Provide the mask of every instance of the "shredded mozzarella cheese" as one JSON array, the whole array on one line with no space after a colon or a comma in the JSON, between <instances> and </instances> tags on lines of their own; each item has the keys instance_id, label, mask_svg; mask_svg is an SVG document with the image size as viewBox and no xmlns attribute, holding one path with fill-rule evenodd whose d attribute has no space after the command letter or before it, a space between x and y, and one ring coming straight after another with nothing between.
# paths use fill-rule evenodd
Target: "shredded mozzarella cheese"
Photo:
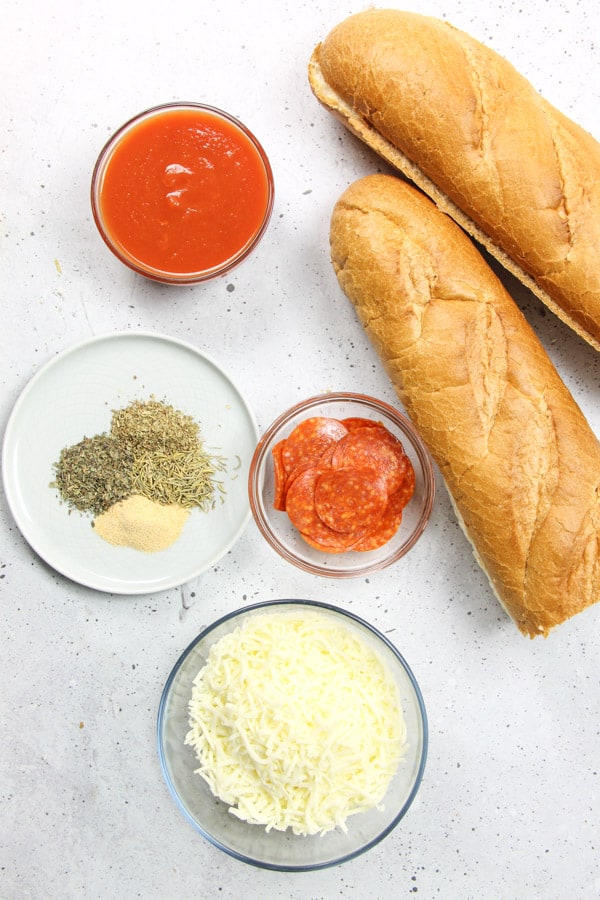
<instances>
[{"instance_id":1,"label":"shredded mozzarella cheese","mask_svg":"<svg viewBox=\"0 0 600 900\"><path fill-rule=\"evenodd\" d=\"M230 812L247 822L300 835L323 834L337 826L345 831L348 816L380 806L406 745L406 729L396 683L380 655L355 633L323 613L308 610L291 613L279 612L254 615L211 647L207 663L195 678L189 709L189 731L184 743L193 746L200 765L196 771L207 782L213 794L229 805Z\"/></svg>"}]
</instances>

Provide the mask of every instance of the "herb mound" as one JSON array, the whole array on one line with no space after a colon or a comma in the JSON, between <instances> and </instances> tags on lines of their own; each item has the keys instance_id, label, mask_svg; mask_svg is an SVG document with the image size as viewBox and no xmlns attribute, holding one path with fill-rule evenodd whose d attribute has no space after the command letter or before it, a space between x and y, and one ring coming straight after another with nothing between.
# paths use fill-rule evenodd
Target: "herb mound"
<instances>
[{"instance_id":1,"label":"herb mound","mask_svg":"<svg viewBox=\"0 0 600 900\"><path fill-rule=\"evenodd\" d=\"M54 466L55 478L51 486L57 489L62 499L69 507L98 516L115 504L135 494L164 505L175 504L187 508L197 506L206 511L214 504L215 490L224 491L223 485L216 478L217 473L225 468L223 459L209 454L204 448L198 423L190 416L161 401L152 398L146 401L136 400L123 409L113 411L110 432L84 438L77 444L64 448Z\"/></svg>"}]
</instances>

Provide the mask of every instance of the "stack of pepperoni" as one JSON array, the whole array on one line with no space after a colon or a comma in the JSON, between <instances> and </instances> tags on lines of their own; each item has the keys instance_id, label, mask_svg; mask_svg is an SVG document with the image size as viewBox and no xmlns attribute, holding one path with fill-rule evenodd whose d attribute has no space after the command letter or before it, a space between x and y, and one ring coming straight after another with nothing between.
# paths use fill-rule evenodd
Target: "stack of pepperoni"
<instances>
[{"instance_id":1,"label":"stack of pepperoni","mask_svg":"<svg viewBox=\"0 0 600 900\"><path fill-rule=\"evenodd\" d=\"M375 550L389 541L399 529L404 508L413 495L415 482L414 470L401 442L381 423L358 417L339 420L334 418L317 416L306 419L293 429L290 435L276 444L272 450L275 479L274 509L287 512L291 521L308 544L321 551L332 553Z\"/></svg>"}]
</instances>

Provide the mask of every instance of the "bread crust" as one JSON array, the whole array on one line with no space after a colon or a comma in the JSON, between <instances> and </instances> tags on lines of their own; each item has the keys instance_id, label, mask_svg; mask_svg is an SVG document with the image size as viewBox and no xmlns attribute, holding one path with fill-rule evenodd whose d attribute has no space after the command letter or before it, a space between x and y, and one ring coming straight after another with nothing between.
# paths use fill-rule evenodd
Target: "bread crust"
<instances>
[{"instance_id":1,"label":"bread crust","mask_svg":"<svg viewBox=\"0 0 600 900\"><path fill-rule=\"evenodd\" d=\"M511 64L489 48L444 21L414 13L391 10L373 9L353 15L339 24L313 51L308 70L311 89L321 104L340 119L348 129L412 181L591 346L600 351L600 143L547 102Z\"/></svg>"},{"instance_id":2,"label":"bread crust","mask_svg":"<svg viewBox=\"0 0 600 900\"><path fill-rule=\"evenodd\" d=\"M330 223L331 258L340 286L353 305L383 363L404 406L428 446L446 484L461 523L499 600L524 635L547 635L552 628L600 599L600 443L521 312L465 233L413 186L391 175L371 175L352 184L335 204Z\"/></svg>"}]
</instances>

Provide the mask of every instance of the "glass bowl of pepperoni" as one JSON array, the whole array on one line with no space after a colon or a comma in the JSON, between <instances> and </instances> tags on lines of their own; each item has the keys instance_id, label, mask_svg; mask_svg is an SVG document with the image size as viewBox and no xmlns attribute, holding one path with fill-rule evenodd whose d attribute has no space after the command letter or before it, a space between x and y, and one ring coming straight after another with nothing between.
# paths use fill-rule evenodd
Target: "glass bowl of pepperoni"
<instances>
[{"instance_id":1,"label":"glass bowl of pepperoni","mask_svg":"<svg viewBox=\"0 0 600 900\"><path fill-rule=\"evenodd\" d=\"M249 501L256 526L273 549L285 560L312 574L335 578L363 576L395 563L413 547L423 533L430 518L435 496L435 478L431 457L415 427L405 415L387 403L365 395L340 392L314 396L281 414L264 432L254 452L249 471Z\"/></svg>"}]
</instances>

